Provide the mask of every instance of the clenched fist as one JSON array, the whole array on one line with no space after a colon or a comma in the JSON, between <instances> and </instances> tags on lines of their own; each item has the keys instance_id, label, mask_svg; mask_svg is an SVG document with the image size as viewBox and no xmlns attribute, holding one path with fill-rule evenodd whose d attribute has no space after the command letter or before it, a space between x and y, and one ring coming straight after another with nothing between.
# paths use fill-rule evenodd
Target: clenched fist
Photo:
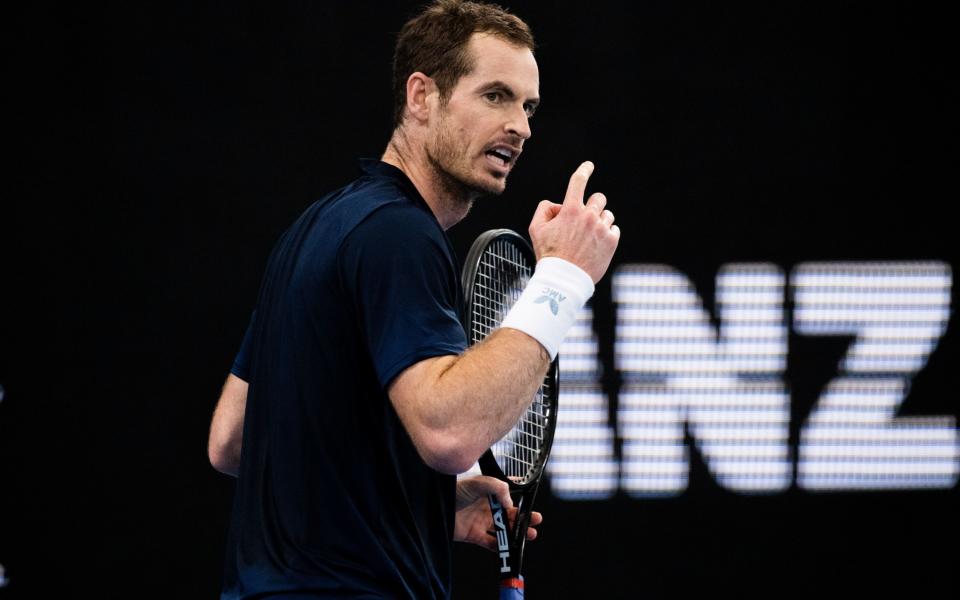
<instances>
[{"instance_id":1,"label":"clenched fist","mask_svg":"<svg viewBox=\"0 0 960 600\"><path fill-rule=\"evenodd\" d=\"M605 210L606 198L602 193L591 194L585 205L583 199L587 183L594 169L594 164L588 161L581 164L572 175L562 205L545 200L538 205L528 230L538 259L550 256L566 260L584 270L596 284L607 270L620 239L620 229L614 222L612 211Z\"/></svg>"}]
</instances>

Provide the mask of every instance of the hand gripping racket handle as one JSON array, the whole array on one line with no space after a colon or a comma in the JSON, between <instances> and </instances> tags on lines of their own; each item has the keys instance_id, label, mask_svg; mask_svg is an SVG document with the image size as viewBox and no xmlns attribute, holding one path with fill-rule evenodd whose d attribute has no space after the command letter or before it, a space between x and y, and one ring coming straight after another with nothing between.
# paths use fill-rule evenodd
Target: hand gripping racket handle
<instances>
[{"instance_id":1,"label":"hand gripping racket handle","mask_svg":"<svg viewBox=\"0 0 960 600\"><path fill-rule=\"evenodd\" d=\"M498 564L502 582L508 577L512 577L516 571L514 571L514 565L516 558L513 551L510 534L508 517L507 512L494 495L489 495L488 499L493 520L494 530L494 535L496 542L496 550L499 559Z\"/></svg>"},{"instance_id":2,"label":"hand gripping racket handle","mask_svg":"<svg viewBox=\"0 0 960 600\"><path fill-rule=\"evenodd\" d=\"M516 510L515 521L511 529L507 511L499 502L494 494L488 496L493 521L499 572L502 586L511 586L519 589L522 598L523 580L520 574L527 533L531 516L530 508L536 495L539 485L539 481L533 484L526 495L521 495L516 502ZM510 582L520 582L515 584Z\"/></svg>"}]
</instances>

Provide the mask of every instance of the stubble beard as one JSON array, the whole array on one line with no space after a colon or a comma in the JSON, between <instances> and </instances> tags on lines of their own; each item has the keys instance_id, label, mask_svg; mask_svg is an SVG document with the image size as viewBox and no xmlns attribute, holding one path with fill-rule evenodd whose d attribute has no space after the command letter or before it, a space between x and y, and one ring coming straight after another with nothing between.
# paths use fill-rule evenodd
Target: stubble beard
<instances>
[{"instance_id":1,"label":"stubble beard","mask_svg":"<svg viewBox=\"0 0 960 600\"><path fill-rule=\"evenodd\" d=\"M499 195L504 191L505 183L502 179L499 185L486 181L473 173L468 141L458 137L452 130L445 118L441 117L437 134L427 148L427 158L432 168L437 185L445 202L453 208L468 211L479 197L491 195Z\"/></svg>"}]
</instances>

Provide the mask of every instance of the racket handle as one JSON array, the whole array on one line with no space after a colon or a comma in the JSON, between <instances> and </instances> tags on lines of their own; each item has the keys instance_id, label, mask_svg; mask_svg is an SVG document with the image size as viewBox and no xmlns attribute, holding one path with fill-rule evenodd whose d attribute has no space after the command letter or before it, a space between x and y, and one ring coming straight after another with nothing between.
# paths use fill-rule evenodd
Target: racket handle
<instances>
[{"instance_id":1,"label":"racket handle","mask_svg":"<svg viewBox=\"0 0 960 600\"><path fill-rule=\"evenodd\" d=\"M499 559L498 565L501 578L505 574L509 577L513 572L513 551L510 545L510 529L508 515L504 507L500 504L495 495L489 495L488 498L493 520L494 530L493 534L496 541L496 547Z\"/></svg>"},{"instance_id":2,"label":"racket handle","mask_svg":"<svg viewBox=\"0 0 960 600\"><path fill-rule=\"evenodd\" d=\"M505 579L500 581L500 591L499 600L522 600L524 597L524 585L523 576L516 577L518 578Z\"/></svg>"}]
</instances>

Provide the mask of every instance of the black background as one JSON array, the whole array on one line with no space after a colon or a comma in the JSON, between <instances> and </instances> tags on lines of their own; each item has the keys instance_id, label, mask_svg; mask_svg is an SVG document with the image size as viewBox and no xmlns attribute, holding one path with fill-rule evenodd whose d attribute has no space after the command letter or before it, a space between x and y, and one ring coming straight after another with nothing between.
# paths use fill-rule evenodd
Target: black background
<instances>
[{"instance_id":1,"label":"black background","mask_svg":"<svg viewBox=\"0 0 960 600\"><path fill-rule=\"evenodd\" d=\"M268 252L282 230L314 199L354 177L357 156L379 156L390 134L390 62L393 38L415 3L207 2L102 7L47 3L9 9L3 21L5 179L0 238L3 266L0 381L7 395L0 406L0 560L11 583L0 596L24 598L87 591L97 597L216 597L233 483L208 467L205 446L210 414L245 327ZM728 261L773 262L785 269L810 260L940 260L956 266L955 223L958 99L955 28L949 14L907 4L834 2L746 5L598 1L579 5L506 2L537 34L543 105L532 123L534 134L503 198L482 201L450 234L462 257L478 232L497 226L524 231L537 201L561 198L569 173L585 158L598 164L589 189L606 192L624 235L614 263L667 263L690 275L710 307L716 271ZM915 585L908 598L957 591L958 491L812 493L794 488L775 496L745 497L719 489L694 454L690 489L674 499L564 502L543 494L538 504L548 519L527 560L529 598L679 598L701 593L755 597L869 595ZM788 374L795 431L836 368L848 340L791 336ZM958 415L952 376L958 350L953 322L899 412L904 415ZM478 549L459 547L454 598L492 598L493 557ZM596 315L608 390L615 391L609 279L598 289Z\"/></svg>"}]
</instances>

